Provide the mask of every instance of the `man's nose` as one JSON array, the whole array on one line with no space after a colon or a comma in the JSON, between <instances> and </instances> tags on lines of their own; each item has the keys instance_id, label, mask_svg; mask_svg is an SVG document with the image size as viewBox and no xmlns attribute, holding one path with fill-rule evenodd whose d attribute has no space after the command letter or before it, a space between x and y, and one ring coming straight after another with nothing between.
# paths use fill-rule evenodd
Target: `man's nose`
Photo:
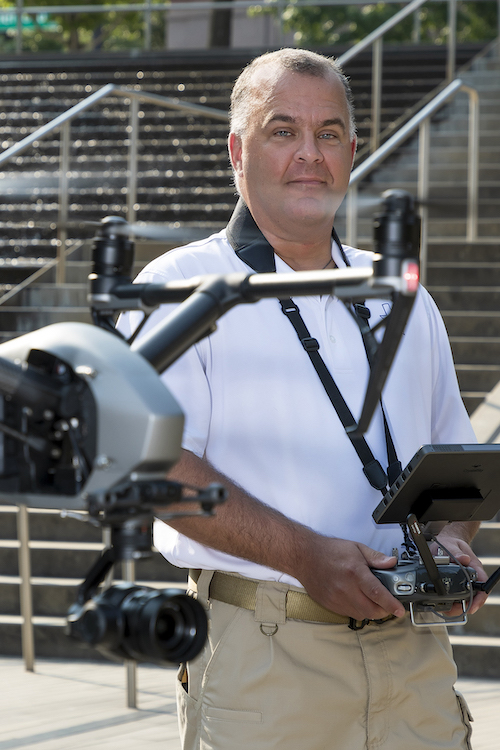
<instances>
[{"instance_id":1,"label":"man's nose","mask_svg":"<svg viewBox=\"0 0 500 750\"><path fill-rule=\"evenodd\" d=\"M298 161L304 161L309 163L320 162L324 158L319 146L316 136L313 134L304 133L299 141L295 156Z\"/></svg>"}]
</instances>

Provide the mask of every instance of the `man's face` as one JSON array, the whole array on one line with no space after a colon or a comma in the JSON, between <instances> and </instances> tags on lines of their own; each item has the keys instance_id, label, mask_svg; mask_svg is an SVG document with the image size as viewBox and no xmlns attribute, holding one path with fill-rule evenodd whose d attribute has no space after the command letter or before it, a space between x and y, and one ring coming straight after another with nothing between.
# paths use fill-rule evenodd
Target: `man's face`
<instances>
[{"instance_id":1,"label":"man's face","mask_svg":"<svg viewBox=\"0 0 500 750\"><path fill-rule=\"evenodd\" d=\"M240 192L261 230L286 238L299 227L305 233L309 230L321 228L330 233L335 214L347 190L356 144L349 136L349 114L343 85L334 74L326 79L285 70L270 78L270 70L266 67L260 74L259 83L262 96L258 98L246 131L241 137L231 134L229 143L230 153Z\"/></svg>"}]
</instances>

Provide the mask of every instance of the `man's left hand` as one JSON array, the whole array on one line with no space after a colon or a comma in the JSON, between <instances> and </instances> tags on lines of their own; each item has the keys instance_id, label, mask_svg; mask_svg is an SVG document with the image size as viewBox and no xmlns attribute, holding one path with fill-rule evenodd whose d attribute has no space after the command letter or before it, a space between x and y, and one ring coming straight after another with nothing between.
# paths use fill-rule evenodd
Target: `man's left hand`
<instances>
[{"instance_id":1,"label":"man's left hand","mask_svg":"<svg viewBox=\"0 0 500 750\"><path fill-rule=\"evenodd\" d=\"M462 537L466 536L467 525L460 523L449 523L436 537L436 541L430 545L431 551L435 555L440 544L444 548L454 555L455 557L462 565L472 567L476 572L478 581L486 581L488 577L479 559L473 551L468 542ZM472 604L468 614L473 614L483 606L487 598L487 594L483 592L477 592L474 596ZM456 603L447 614L449 617L459 616L463 612L461 603Z\"/></svg>"}]
</instances>

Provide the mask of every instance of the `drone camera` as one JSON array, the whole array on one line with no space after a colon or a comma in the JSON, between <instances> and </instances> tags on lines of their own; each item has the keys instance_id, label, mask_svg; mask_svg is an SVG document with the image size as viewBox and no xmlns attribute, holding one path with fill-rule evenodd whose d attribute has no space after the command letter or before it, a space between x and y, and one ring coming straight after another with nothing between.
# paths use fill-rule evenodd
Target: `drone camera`
<instances>
[{"instance_id":1,"label":"drone camera","mask_svg":"<svg viewBox=\"0 0 500 750\"><path fill-rule=\"evenodd\" d=\"M118 583L82 604L75 603L68 613L66 630L67 634L94 647L105 656L114 660L131 659L140 662L144 661L164 666L191 660L201 651L207 637L207 620L205 612L201 604L181 589L169 589L159 590L127 583Z\"/></svg>"}]
</instances>

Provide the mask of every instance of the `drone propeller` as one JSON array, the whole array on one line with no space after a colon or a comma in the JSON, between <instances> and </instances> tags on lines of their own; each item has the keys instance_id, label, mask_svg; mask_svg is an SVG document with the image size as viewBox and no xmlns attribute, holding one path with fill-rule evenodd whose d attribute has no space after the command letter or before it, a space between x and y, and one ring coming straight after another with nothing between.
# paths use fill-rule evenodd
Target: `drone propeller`
<instances>
[{"instance_id":1,"label":"drone propeller","mask_svg":"<svg viewBox=\"0 0 500 750\"><path fill-rule=\"evenodd\" d=\"M362 193L358 193L356 201L358 212L369 212L376 210L382 206L383 200L379 194ZM454 205L455 201L443 199L429 198L425 200L414 197L413 200L414 207L447 207Z\"/></svg>"},{"instance_id":2,"label":"drone propeller","mask_svg":"<svg viewBox=\"0 0 500 750\"><path fill-rule=\"evenodd\" d=\"M207 236L207 230L194 228L173 227L166 225L159 225L136 223L128 223L123 217L117 216L106 216L100 221L79 221L66 223L66 227L79 228L89 226L98 228L98 234L109 236L130 236L166 242L173 241L192 241Z\"/></svg>"}]
</instances>

